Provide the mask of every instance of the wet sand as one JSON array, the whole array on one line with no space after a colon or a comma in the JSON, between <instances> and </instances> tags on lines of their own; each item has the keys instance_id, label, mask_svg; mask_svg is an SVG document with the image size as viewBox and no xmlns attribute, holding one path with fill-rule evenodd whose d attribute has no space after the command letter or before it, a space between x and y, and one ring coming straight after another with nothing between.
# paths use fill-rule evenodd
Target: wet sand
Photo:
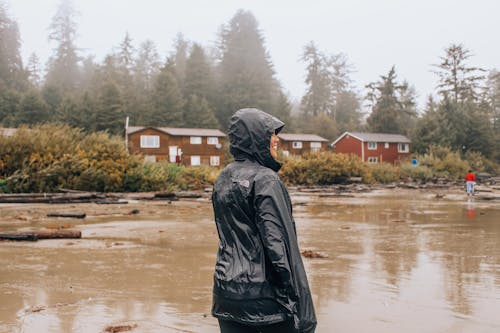
<instances>
[{"instance_id":1,"label":"wet sand","mask_svg":"<svg viewBox=\"0 0 500 333\"><path fill-rule=\"evenodd\" d=\"M437 199L435 191L393 189L358 193L351 197L325 196L320 193L291 192L301 249L324 253L328 258L304 258L319 322L317 332L500 332L500 201L468 200L461 191L439 191L445 197ZM82 239L41 240L37 242L0 242L0 332L104 332L108 326L130 325L131 332L218 332L216 320L210 316L212 277L217 237L208 198L174 201L133 201L119 205L75 204L0 205L0 232L66 228L82 230ZM86 219L47 218L49 212L86 212Z\"/></svg>"}]
</instances>

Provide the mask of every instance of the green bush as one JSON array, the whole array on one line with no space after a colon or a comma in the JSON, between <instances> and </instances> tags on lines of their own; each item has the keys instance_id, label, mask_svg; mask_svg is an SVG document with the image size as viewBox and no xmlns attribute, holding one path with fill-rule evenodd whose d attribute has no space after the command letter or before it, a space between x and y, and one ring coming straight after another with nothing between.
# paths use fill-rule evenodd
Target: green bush
<instances>
[{"instance_id":1,"label":"green bush","mask_svg":"<svg viewBox=\"0 0 500 333\"><path fill-rule=\"evenodd\" d=\"M373 177L375 182L385 184L395 182L400 179L401 169L397 167L387 163L376 163L374 164L369 164L369 168Z\"/></svg>"},{"instance_id":2,"label":"green bush","mask_svg":"<svg viewBox=\"0 0 500 333\"><path fill-rule=\"evenodd\" d=\"M286 183L301 185L326 185L345 182L349 177L362 177L363 181L368 182L372 182L373 178L367 165L361 161L359 157L351 154L337 154L330 152L323 152L309 154L302 156L292 156L286 159L280 172L281 176Z\"/></svg>"},{"instance_id":3,"label":"green bush","mask_svg":"<svg viewBox=\"0 0 500 333\"><path fill-rule=\"evenodd\" d=\"M426 182L430 181L435 177L431 168L425 165L419 165L415 166L408 163L404 163L400 165L401 178L422 182Z\"/></svg>"}]
</instances>

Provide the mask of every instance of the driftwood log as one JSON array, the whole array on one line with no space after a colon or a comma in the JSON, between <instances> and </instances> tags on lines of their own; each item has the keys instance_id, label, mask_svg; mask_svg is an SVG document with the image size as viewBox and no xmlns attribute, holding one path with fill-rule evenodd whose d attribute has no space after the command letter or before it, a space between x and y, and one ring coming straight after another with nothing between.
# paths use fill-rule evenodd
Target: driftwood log
<instances>
[{"instance_id":1,"label":"driftwood log","mask_svg":"<svg viewBox=\"0 0 500 333\"><path fill-rule=\"evenodd\" d=\"M0 194L0 203L69 203L67 202L76 203L85 203L94 201L100 197L95 193L86 192L84 193L39 193L17 194Z\"/></svg>"},{"instance_id":2,"label":"driftwood log","mask_svg":"<svg viewBox=\"0 0 500 333\"><path fill-rule=\"evenodd\" d=\"M86 217L86 213L49 213L48 212L47 217L56 217L71 218L75 218L82 219Z\"/></svg>"},{"instance_id":3,"label":"driftwood log","mask_svg":"<svg viewBox=\"0 0 500 333\"><path fill-rule=\"evenodd\" d=\"M12 233L8 233L0 234L0 240L25 241L36 241L40 239L72 239L81 238L81 231L73 230L58 230L54 231L40 231L32 232Z\"/></svg>"}]
</instances>

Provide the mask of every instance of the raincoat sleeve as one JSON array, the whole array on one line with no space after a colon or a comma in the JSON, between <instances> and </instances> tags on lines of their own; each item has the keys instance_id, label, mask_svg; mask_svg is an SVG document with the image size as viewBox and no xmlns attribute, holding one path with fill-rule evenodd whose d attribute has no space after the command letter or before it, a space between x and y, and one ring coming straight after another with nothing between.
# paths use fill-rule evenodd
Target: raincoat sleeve
<instances>
[{"instance_id":1,"label":"raincoat sleeve","mask_svg":"<svg viewBox=\"0 0 500 333\"><path fill-rule=\"evenodd\" d=\"M277 176L273 177L266 176L261 179L256 179L255 186L254 207L256 224L259 231L266 255L272 267L275 286L277 288L278 298L283 297L288 300L283 304L291 313L295 312L295 305L297 298L294 280L293 272L291 268L290 247L290 237L296 237L291 215L291 209L290 205L287 201L281 182Z\"/></svg>"}]
</instances>

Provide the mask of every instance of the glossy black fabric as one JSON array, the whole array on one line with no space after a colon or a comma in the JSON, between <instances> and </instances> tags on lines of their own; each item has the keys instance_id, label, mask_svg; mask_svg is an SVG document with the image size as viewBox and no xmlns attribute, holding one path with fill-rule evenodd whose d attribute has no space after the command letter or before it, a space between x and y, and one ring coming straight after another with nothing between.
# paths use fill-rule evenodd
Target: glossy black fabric
<instances>
[{"instance_id":1,"label":"glossy black fabric","mask_svg":"<svg viewBox=\"0 0 500 333\"><path fill-rule=\"evenodd\" d=\"M289 333L295 331L294 326L292 321L290 320L274 324L259 326L247 325L241 324L233 321L219 320L220 333Z\"/></svg>"},{"instance_id":2,"label":"glossy black fabric","mask_svg":"<svg viewBox=\"0 0 500 333\"><path fill-rule=\"evenodd\" d=\"M243 324L258 325L278 323L290 318L293 322L297 332L314 332L316 319L307 279L298 245L290 198L286 189L277 173L281 165L271 157L269 148L271 134L279 132L284 125L281 121L260 110L254 109L243 109L236 112L230 121L229 138L235 161L224 169L215 183L212 197L215 219L219 237L219 245L214 277L214 291L212 314L219 319L235 321Z\"/></svg>"}]
</instances>

